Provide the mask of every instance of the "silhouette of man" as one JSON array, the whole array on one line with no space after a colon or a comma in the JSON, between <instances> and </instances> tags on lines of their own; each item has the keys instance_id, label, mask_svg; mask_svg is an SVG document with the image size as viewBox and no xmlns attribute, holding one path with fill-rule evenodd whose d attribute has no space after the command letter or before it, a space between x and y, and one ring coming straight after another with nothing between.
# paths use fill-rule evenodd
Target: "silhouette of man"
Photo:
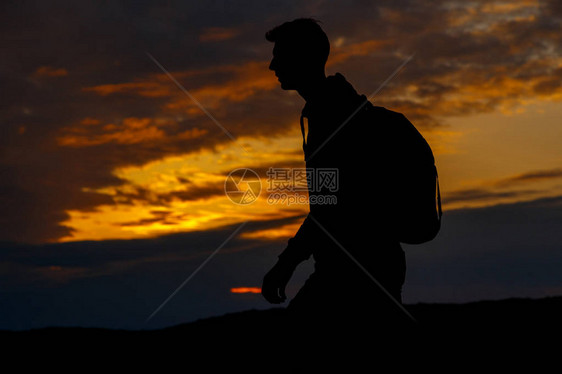
<instances>
[{"instance_id":1,"label":"silhouette of man","mask_svg":"<svg viewBox=\"0 0 562 374\"><path fill-rule=\"evenodd\" d=\"M357 326L385 326L391 321L400 321L403 317L399 306L405 275L405 255L393 232L390 202L385 194L390 184L389 177L393 171L389 160L393 151L383 135L396 113L382 109L379 123L366 121L363 109L352 115L368 99L363 95L359 95L340 73L326 77L325 68L330 48L329 39L315 20L301 18L278 26L266 33L266 39L274 43L273 56L269 69L275 72L283 90L296 90L306 102L301 114L301 129L303 133L303 147L307 169L312 170L316 179L309 183L309 213L298 231L278 258L277 264L263 277L262 294L270 303L277 304L286 301L285 288L297 266L312 256L314 260L314 272L286 308L293 322L319 326L347 326L352 322ZM330 183L319 180L320 171L325 171Z\"/></svg>"}]
</instances>

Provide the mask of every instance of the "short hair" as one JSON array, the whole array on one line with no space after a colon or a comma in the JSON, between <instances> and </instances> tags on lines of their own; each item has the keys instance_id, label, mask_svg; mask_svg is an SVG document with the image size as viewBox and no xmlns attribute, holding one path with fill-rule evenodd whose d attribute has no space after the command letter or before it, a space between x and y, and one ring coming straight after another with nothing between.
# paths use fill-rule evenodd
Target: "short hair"
<instances>
[{"instance_id":1,"label":"short hair","mask_svg":"<svg viewBox=\"0 0 562 374\"><path fill-rule=\"evenodd\" d=\"M266 40L276 43L281 43L285 45L289 45L296 53L300 53L313 60L324 65L327 61L330 50L330 44L327 36L320 26L317 20L310 18L300 18L286 22L268 31L265 35Z\"/></svg>"}]
</instances>

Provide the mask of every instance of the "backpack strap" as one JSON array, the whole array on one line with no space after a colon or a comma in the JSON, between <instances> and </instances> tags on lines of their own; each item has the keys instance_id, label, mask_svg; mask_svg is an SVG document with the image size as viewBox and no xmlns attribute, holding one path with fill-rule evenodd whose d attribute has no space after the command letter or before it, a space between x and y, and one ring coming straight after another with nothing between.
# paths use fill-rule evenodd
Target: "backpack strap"
<instances>
[{"instance_id":1,"label":"backpack strap","mask_svg":"<svg viewBox=\"0 0 562 374\"><path fill-rule=\"evenodd\" d=\"M307 161L307 144L305 130L304 121L304 117L308 117L306 113L307 108L306 104L301 113L300 120L300 124L303 141L303 145L304 157L305 161Z\"/></svg>"},{"instance_id":2,"label":"backpack strap","mask_svg":"<svg viewBox=\"0 0 562 374\"><path fill-rule=\"evenodd\" d=\"M305 134L304 119L304 114L301 114L300 119L300 123L301 131L303 139L303 148L307 147L306 146L306 138Z\"/></svg>"},{"instance_id":3,"label":"backpack strap","mask_svg":"<svg viewBox=\"0 0 562 374\"><path fill-rule=\"evenodd\" d=\"M442 211L441 200L439 183L439 179L437 169L435 166L435 171L437 192L437 196L438 214L438 219L441 224L442 216Z\"/></svg>"}]
</instances>

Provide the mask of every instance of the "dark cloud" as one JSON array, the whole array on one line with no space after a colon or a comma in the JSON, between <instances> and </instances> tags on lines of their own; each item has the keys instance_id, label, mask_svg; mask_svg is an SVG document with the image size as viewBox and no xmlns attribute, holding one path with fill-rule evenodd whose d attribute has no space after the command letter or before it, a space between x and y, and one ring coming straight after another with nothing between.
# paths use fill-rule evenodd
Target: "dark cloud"
<instances>
[{"instance_id":1,"label":"dark cloud","mask_svg":"<svg viewBox=\"0 0 562 374\"><path fill-rule=\"evenodd\" d=\"M244 285L259 286L264 270L271 265L271 260L284 244L273 242L264 243L256 240L233 238L182 290L157 316L148 326L143 324L147 317L215 250L230 236L237 226L231 226L213 230L169 235L153 239L93 241L30 246L14 243L1 243L0 287L4 307L0 329L23 329L53 325L70 326L102 326L118 328L146 328L161 327L211 315L257 307L269 307L258 295L250 300L232 298L229 291L231 287ZM241 232L256 230L285 222L250 223Z\"/></svg>"},{"instance_id":2,"label":"dark cloud","mask_svg":"<svg viewBox=\"0 0 562 374\"><path fill-rule=\"evenodd\" d=\"M141 226L154 223L169 224L175 224L175 222L171 222L166 219L173 215L174 211L151 211L150 213L154 218L147 218L136 221L126 222L120 223L119 226Z\"/></svg>"},{"instance_id":3,"label":"dark cloud","mask_svg":"<svg viewBox=\"0 0 562 374\"><path fill-rule=\"evenodd\" d=\"M165 261L201 261L215 249L236 229L238 225L233 225L211 230L174 234L170 234L150 239L111 240L99 241L89 241L33 245L9 242L1 242L1 254L3 262L18 264L22 267L28 267L31 273L22 274L16 279L9 277L2 277L3 284L11 284L15 286L50 286L50 277L38 273L33 278L33 270L47 268L54 266L56 271L60 268L77 268L86 269L83 273L67 279L68 281L83 277L96 277L120 272L125 268L133 267L141 263L153 263ZM248 232L270 228L293 221L295 217L262 221L251 222L246 225L243 232ZM260 243L252 240L234 238L224 250L225 254L241 246L256 245ZM171 212L159 211L153 213L156 218L165 218Z\"/></svg>"},{"instance_id":4,"label":"dark cloud","mask_svg":"<svg viewBox=\"0 0 562 374\"><path fill-rule=\"evenodd\" d=\"M455 191L449 193L445 196L443 196L443 203L469 202L474 201L494 201L498 199L521 197L525 197L537 192L536 190L508 191L496 191L484 188L476 188L472 189L468 189Z\"/></svg>"},{"instance_id":5,"label":"dark cloud","mask_svg":"<svg viewBox=\"0 0 562 374\"><path fill-rule=\"evenodd\" d=\"M542 189L511 189L521 185L558 179L562 177L562 170L558 168L543 170L535 170L490 182L487 186L451 191L443 195L443 202L447 204L462 202L479 202L496 201L504 199L517 199L526 200L531 199L548 192L548 188ZM557 191L550 191L554 193Z\"/></svg>"},{"instance_id":6,"label":"dark cloud","mask_svg":"<svg viewBox=\"0 0 562 374\"><path fill-rule=\"evenodd\" d=\"M225 195L224 186L224 182L214 184L194 185L189 185L186 190L182 191L176 191L165 194L159 194L158 197L160 201L167 203L175 199L185 201L191 201Z\"/></svg>"},{"instance_id":7,"label":"dark cloud","mask_svg":"<svg viewBox=\"0 0 562 374\"><path fill-rule=\"evenodd\" d=\"M533 171L521 174L508 178L498 181L495 185L501 186L505 186L514 184L525 183L554 179L562 178L562 169L558 168L553 169Z\"/></svg>"},{"instance_id":8,"label":"dark cloud","mask_svg":"<svg viewBox=\"0 0 562 374\"><path fill-rule=\"evenodd\" d=\"M533 86L533 90L540 95L547 95L552 94L558 92L562 83L562 67L554 70L550 76L541 79Z\"/></svg>"},{"instance_id":9,"label":"dark cloud","mask_svg":"<svg viewBox=\"0 0 562 374\"><path fill-rule=\"evenodd\" d=\"M302 161L290 160L279 161L275 162L254 164L247 165L247 167L256 173L262 180L266 180L269 176L268 175L270 168L293 169L302 169L305 167L304 158ZM226 177L232 170L225 170L223 173Z\"/></svg>"},{"instance_id":10,"label":"dark cloud","mask_svg":"<svg viewBox=\"0 0 562 374\"><path fill-rule=\"evenodd\" d=\"M3 313L0 328L17 329L51 326L88 326L138 329L162 327L235 311L270 307L259 294L249 298L238 298L229 293L229 288L239 286L260 286L264 274L286 244L286 240L254 240L238 237L230 241L162 310L147 327L143 321L238 227L234 225L215 230L168 235L153 239L89 241L32 246L14 243L1 243L0 279ZM561 252L562 196L528 202L445 212L442 230L434 241L418 246L405 246L408 268L404 294L404 302L462 302L513 297L539 297L560 294L562 281L560 270ZM240 233L246 233L296 222L300 217L250 223ZM308 262L300 266L289 286L288 296L293 297L312 269Z\"/></svg>"},{"instance_id":11,"label":"dark cloud","mask_svg":"<svg viewBox=\"0 0 562 374\"><path fill-rule=\"evenodd\" d=\"M457 190L448 192L443 197L443 202L447 204L462 202L479 202L494 201L517 198L526 200L534 197L540 194L544 194L548 190L532 189L509 189L525 184L562 178L562 170L558 168L543 170L536 170L493 181L487 186Z\"/></svg>"},{"instance_id":12,"label":"dark cloud","mask_svg":"<svg viewBox=\"0 0 562 374\"><path fill-rule=\"evenodd\" d=\"M513 204L503 204L491 207L458 210L445 212L442 230L434 241L418 246L405 246L408 259L408 273L404 296L406 301L413 302L421 301L430 302L459 302L516 297L541 297L558 295L562 292L559 266L561 259L561 233L557 227L562 219L562 197L557 196Z\"/></svg>"}]
</instances>

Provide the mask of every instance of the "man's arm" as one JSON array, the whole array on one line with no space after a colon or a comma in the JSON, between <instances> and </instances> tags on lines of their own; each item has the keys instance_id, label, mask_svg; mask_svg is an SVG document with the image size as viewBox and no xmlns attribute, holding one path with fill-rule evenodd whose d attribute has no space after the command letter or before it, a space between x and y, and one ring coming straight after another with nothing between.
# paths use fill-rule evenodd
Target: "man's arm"
<instances>
[{"instance_id":1,"label":"man's arm","mask_svg":"<svg viewBox=\"0 0 562 374\"><path fill-rule=\"evenodd\" d=\"M262 295L271 303L277 304L286 301L285 288L297 266L302 262L310 258L312 251L312 244L314 233L316 229L315 224L309 217L307 217L293 238L290 239L286 248L278 257L278 261L270 271L264 277L262 288Z\"/></svg>"},{"instance_id":2,"label":"man's arm","mask_svg":"<svg viewBox=\"0 0 562 374\"><path fill-rule=\"evenodd\" d=\"M313 232L317 229L316 224L307 216L301 225L301 226L293 238L289 239L286 249L278 256L279 260L285 263L294 265L295 267L302 262L309 259L312 254L312 245L313 237L315 236Z\"/></svg>"}]
</instances>

